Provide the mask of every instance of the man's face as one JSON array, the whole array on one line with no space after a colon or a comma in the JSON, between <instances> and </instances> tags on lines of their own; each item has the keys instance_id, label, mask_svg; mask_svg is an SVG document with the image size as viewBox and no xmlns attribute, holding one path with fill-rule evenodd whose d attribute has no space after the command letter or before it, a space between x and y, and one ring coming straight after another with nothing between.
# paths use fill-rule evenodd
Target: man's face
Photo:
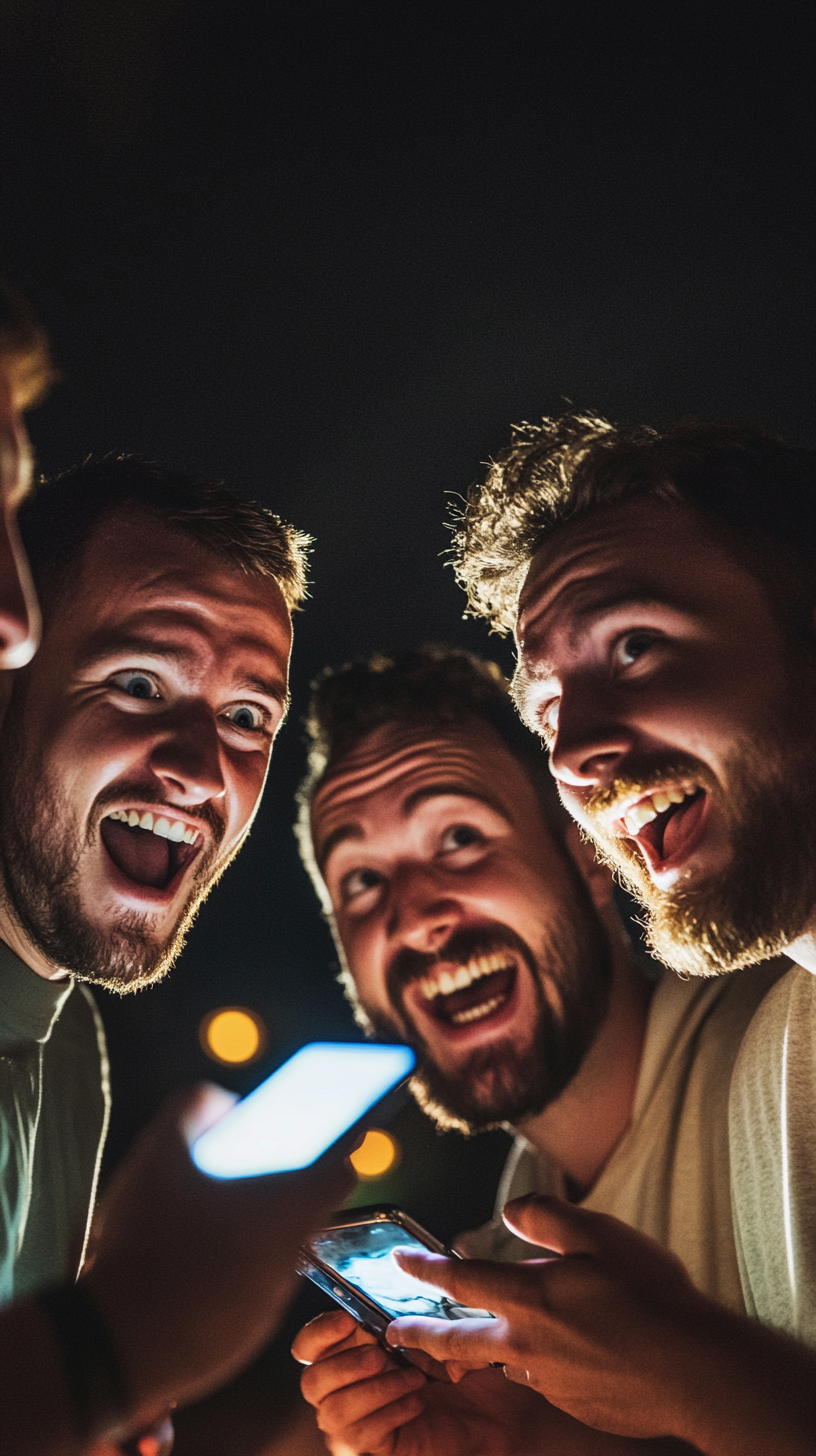
<instances>
[{"instance_id":1,"label":"man's face","mask_svg":"<svg viewBox=\"0 0 816 1456\"><path fill-rule=\"evenodd\" d=\"M20 667L30 660L39 639L40 623L39 611L27 563L17 529L16 518L18 507L30 484L31 470L31 451L22 416L16 402L13 380L0 361L0 670Z\"/></svg>"},{"instance_id":2,"label":"man's face","mask_svg":"<svg viewBox=\"0 0 816 1456\"><path fill-rule=\"evenodd\" d=\"M652 940L659 954L678 969L708 975L773 955L801 933L813 911L816 881L816 779L812 730L816 683L812 657L789 646L759 580L729 555L693 509L648 495L594 513L562 528L532 561L519 604L516 696L527 724L548 741L563 802L625 877L650 912Z\"/></svg>"},{"instance_id":3,"label":"man's face","mask_svg":"<svg viewBox=\"0 0 816 1456\"><path fill-rule=\"evenodd\" d=\"M144 514L119 514L90 541L73 590L60 600L34 663L18 676L1 734L0 843L7 908L38 956L91 980L129 989L162 976L177 952L195 910L242 843L260 799L274 736L284 714L291 632L289 615L276 582L236 572L208 551Z\"/></svg>"},{"instance_id":4,"label":"man's face","mask_svg":"<svg viewBox=\"0 0 816 1456\"><path fill-rule=\"evenodd\" d=\"M610 977L609 946L587 891L572 860L556 844L542 817L532 784L519 763L487 724L476 722L452 729L409 729L393 724L375 731L333 768L315 796L311 815L315 849L331 899L337 932L361 1005L379 1035L409 1041L419 1052L420 1101L442 1125L477 1126L536 1114L573 1078L605 1015Z\"/></svg>"}]
</instances>

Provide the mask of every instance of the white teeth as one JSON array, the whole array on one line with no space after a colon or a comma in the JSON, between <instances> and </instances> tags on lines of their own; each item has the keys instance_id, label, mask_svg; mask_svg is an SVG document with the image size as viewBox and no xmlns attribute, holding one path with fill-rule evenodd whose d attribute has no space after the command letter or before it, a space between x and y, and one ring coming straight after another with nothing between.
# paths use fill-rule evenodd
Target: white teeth
<instances>
[{"instance_id":1,"label":"white teeth","mask_svg":"<svg viewBox=\"0 0 816 1456\"><path fill-rule=\"evenodd\" d=\"M463 1024L473 1022L484 1018L489 1015L501 1005L505 997L494 997L479 1005L453 1015L451 1019L456 1024Z\"/></svg>"},{"instance_id":2,"label":"white teeth","mask_svg":"<svg viewBox=\"0 0 816 1456\"><path fill-rule=\"evenodd\" d=\"M682 803L686 797L697 792L697 785L688 785L683 788L675 787L668 789L655 791L652 795L645 798L631 808L623 817L623 822L630 835L637 835L642 827L656 818L658 814L665 812L673 804Z\"/></svg>"},{"instance_id":3,"label":"white teeth","mask_svg":"<svg viewBox=\"0 0 816 1456\"><path fill-rule=\"evenodd\" d=\"M148 830L161 837L177 843L182 842L193 844L198 836L198 831L192 827L185 827L183 821L177 820L170 821L165 815L154 818L153 813L145 812L140 815L138 811L114 810L108 815L110 819L126 823L131 828L138 827Z\"/></svg>"},{"instance_id":4,"label":"white teeth","mask_svg":"<svg viewBox=\"0 0 816 1456\"><path fill-rule=\"evenodd\" d=\"M474 958L466 965L459 965L454 972L445 970L421 979L420 988L424 998L429 1001L434 999L438 995L449 995L456 991L465 989L477 980L498 970L512 967L513 961L503 952L495 952L489 955Z\"/></svg>"}]
</instances>

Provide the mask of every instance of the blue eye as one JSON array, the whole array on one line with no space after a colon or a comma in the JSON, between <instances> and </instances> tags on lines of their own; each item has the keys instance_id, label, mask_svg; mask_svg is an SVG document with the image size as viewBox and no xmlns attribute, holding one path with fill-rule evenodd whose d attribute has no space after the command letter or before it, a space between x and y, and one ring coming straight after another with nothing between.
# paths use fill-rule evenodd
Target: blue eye
<instances>
[{"instance_id":1,"label":"blue eye","mask_svg":"<svg viewBox=\"0 0 816 1456\"><path fill-rule=\"evenodd\" d=\"M248 704L239 704L227 710L225 715L232 724L243 731L257 731L264 725L265 715L259 706Z\"/></svg>"},{"instance_id":2,"label":"blue eye","mask_svg":"<svg viewBox=\"0 0 816 1456\"><path fill-rule=\"evenodd\" d=\"M117 674L110 681L129 697L146 700L158 698L159 694L155 683L151 677L142 672L130 671Z\"/></svg>"}]
</instances>

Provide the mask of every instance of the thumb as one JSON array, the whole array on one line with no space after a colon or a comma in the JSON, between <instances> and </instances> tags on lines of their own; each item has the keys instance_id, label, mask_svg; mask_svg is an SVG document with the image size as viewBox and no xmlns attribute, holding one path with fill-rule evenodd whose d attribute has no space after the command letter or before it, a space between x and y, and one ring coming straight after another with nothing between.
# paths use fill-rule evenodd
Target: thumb
<instances>
[{"instance_id":1,"label":"thumb","mask_svg":"<svg viewBox=\"0 0 816 1456\"><path fill-rule=\"evenodd\" d=\"M517 1235L528 1242L560 1254L596 1254L600 1252L598 1221L599 1216L550 1195L531 1195L508 1202L503 1211L503 1221Z\"/></svg>"},{"instance_id":2,"label":"thumb","mask_svg":"<svg viewBox=\"0 0 816 1456\"><path fill-rule=\"evenodd\" d=\"M160 1114L176 1124L189 1147L209 1128L219 1121L239 1101L236 1095L213 1083L201 1083L183 1090L167 1100Z\"/></svg>"}]
</instances>

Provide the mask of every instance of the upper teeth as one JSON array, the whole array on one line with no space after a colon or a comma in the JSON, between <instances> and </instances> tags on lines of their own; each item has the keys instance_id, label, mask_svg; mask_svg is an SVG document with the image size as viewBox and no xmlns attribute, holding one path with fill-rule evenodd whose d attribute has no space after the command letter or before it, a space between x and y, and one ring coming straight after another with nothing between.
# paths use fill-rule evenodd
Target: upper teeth
<instances>
[{"instance_id":1,"label":"upper teeth","mask_svg":"<svg viewBox=\"0 0 816 1456\"><path fill-rule=\"evenodd\" d=\"M192 844L197 837L197 830L191 827L186 828L181 820L169 820L164 816L155 816L148 811L141 814L135 810L115 810L107 817L127 823L131 827L139 827L171 841Z\"/></svg>"},{"instance_id":2,"label":"upper teeth","mask_svg":"<svg viewBox=\"0 0 816 1456\"><path fill-rule=\"evenodd\" d=\"M454 970L440 970L421 980L420 987L425 1000L432 1000L438 995L448 995L466 988L480 978L512 966L512 962L505 952L496 952L489 955L474 958L465 965L460 965Z\"/></svg>"},{"instance_id":3,"label":"upper teeth","mask_svg":"<svg viewBox=\"0 0 816 1456\"><path fill-rule=\"evenodd\" d=\"M623 822L629 834L636 836L645 824L655 819L659 813L665 812L671 804L679 804L688 796L697 792L697 785L683 787L677 786L658 790L642 799L623 816Z\"/></svg>"}]
</instances>

